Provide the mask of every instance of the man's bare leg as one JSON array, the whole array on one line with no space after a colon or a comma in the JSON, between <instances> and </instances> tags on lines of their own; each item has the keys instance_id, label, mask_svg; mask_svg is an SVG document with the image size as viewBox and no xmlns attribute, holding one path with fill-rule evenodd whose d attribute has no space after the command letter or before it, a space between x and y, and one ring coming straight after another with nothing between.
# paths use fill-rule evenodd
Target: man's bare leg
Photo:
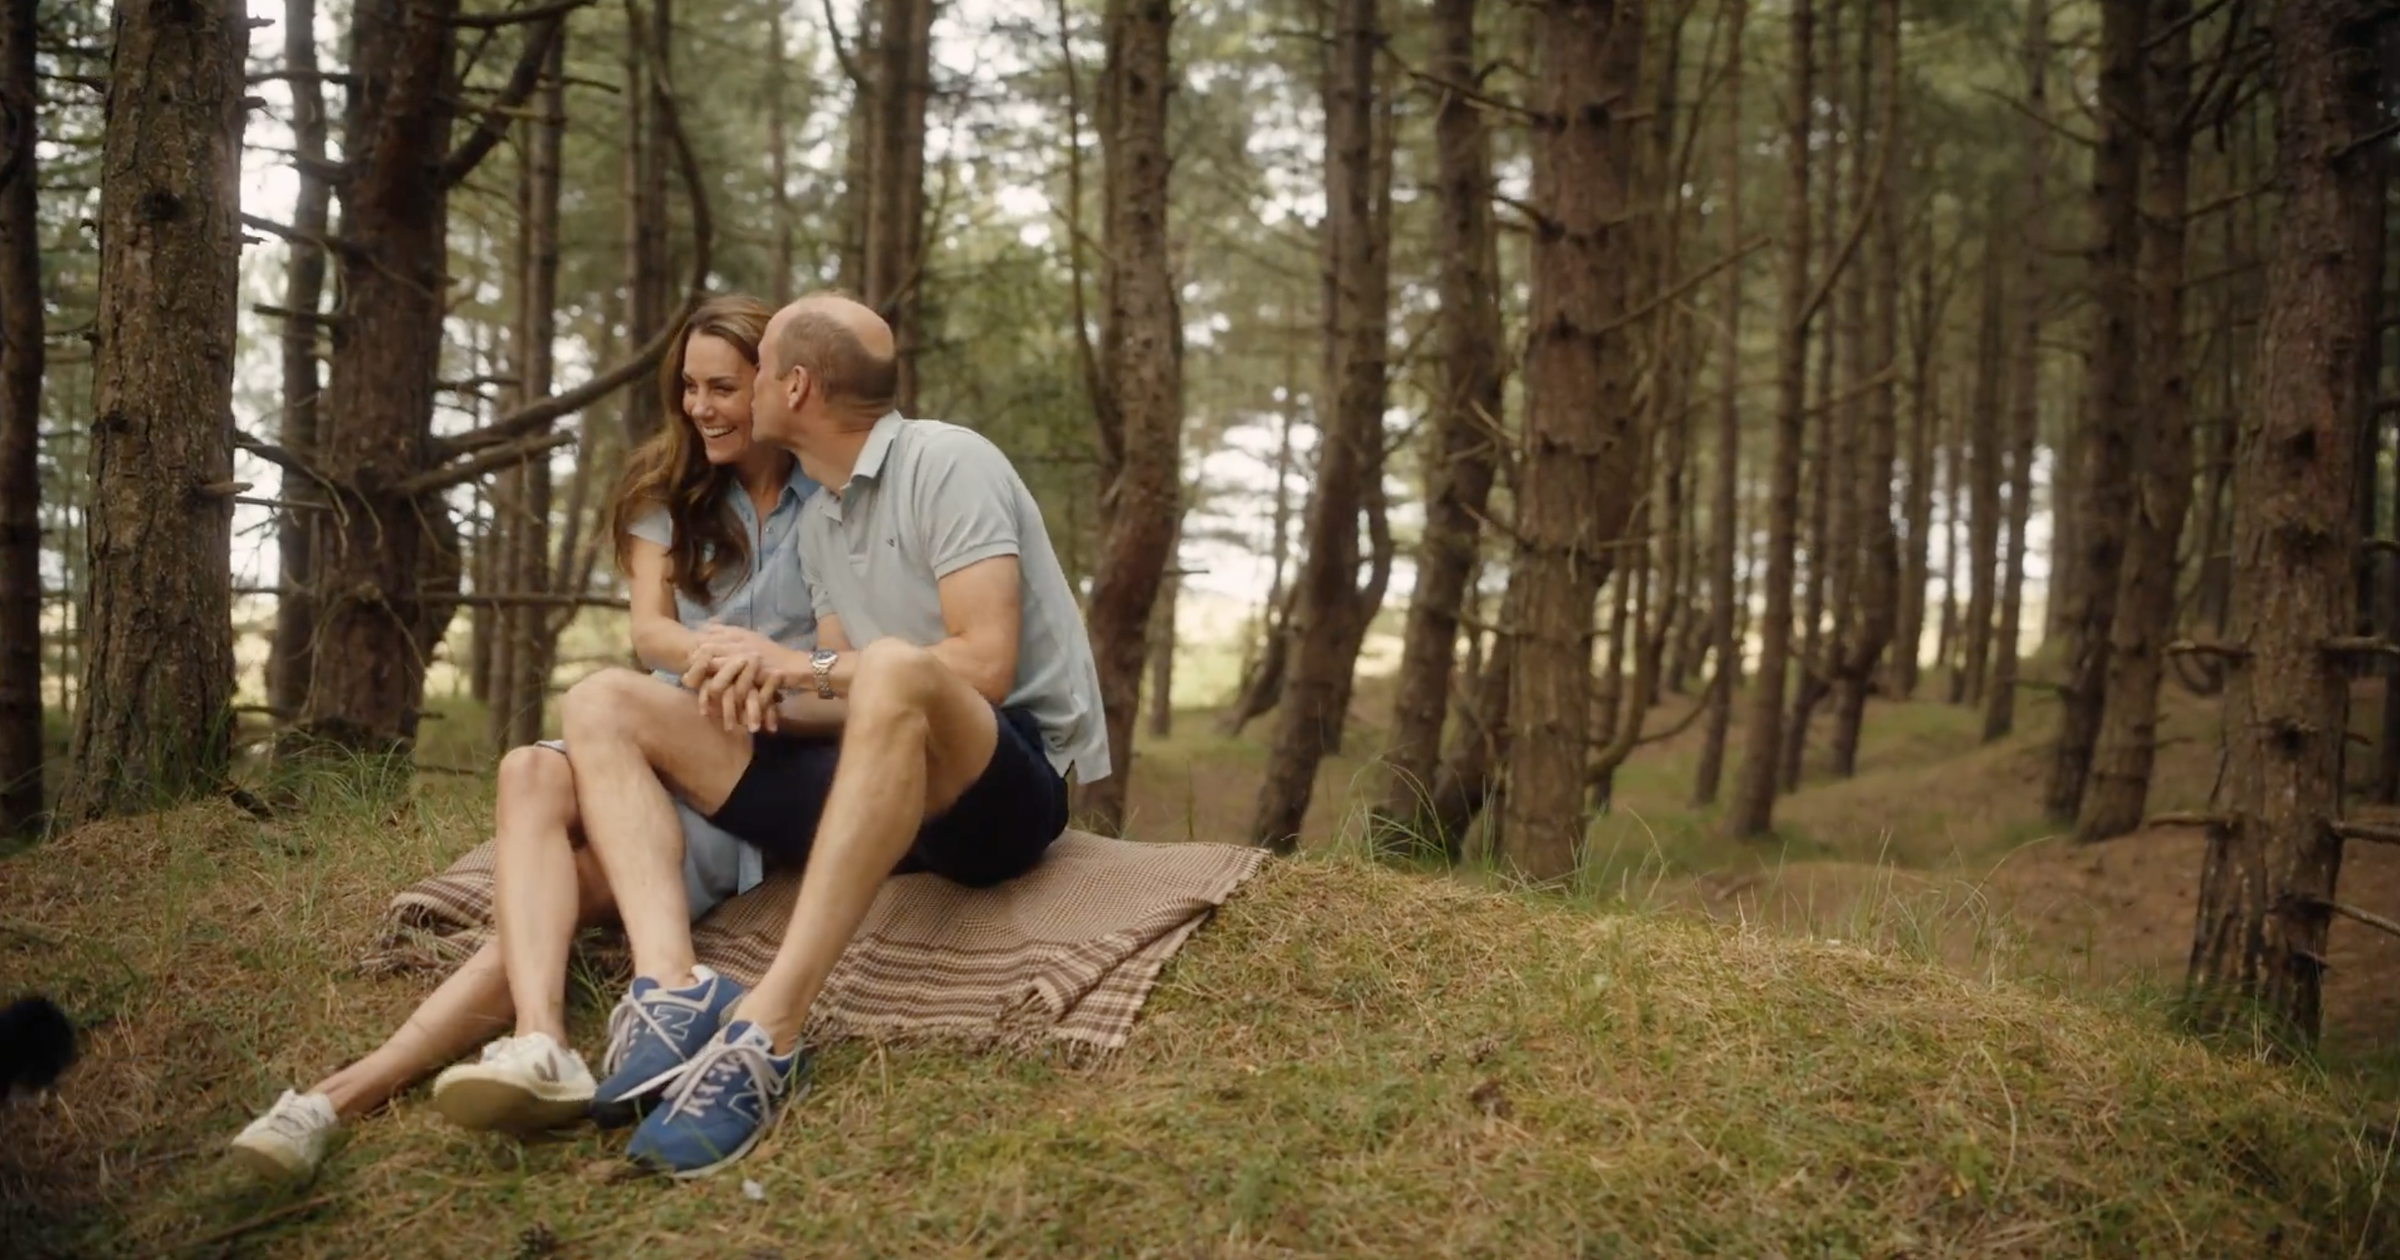
<instances>
[{"instance_id":1,"label":"man's bare leg","mask_svg":"<svg viewBox=\"0 0 2400 1260\"><path fill-rule=\"evenodd\" d=\"M715 813L738 783L751 758L750 736L700 711L691 693L630 670L605 670L583 679L562 698L562 720L586 842L605 873L630 945L636 976L678 988L694 981L688 904L682 890L682 834L669 789L703 815Z\"/></svg>"},{"instance_id":2,"label":"man's bare leg","mask_svg":"<svg viewBox=\"0 0 2400 1260\"><path fill-rule=\"evenodd\" d=\"M859 653L837 767L783 941L760 983L737 1003L733 1016L751 1021L772 1037L777 1054L788 1054L796 1043L808 1009L874 900L878 889L907 852L927 816L947 808L978 780L992 757L998 737L996 712L987 700L925 650L886 638Z\"/></svg>"}]
</instances>

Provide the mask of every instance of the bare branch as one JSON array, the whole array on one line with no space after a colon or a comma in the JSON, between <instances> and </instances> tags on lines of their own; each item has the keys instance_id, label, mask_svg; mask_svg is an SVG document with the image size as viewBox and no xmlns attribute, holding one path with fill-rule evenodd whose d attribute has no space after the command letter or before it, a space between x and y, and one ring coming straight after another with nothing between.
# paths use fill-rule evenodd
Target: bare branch
<instances>
[{"instance_id":1,"label":"bare branch","mask_svg":"<svg viewBox=\"0 0 2400 1260\"><path fill-rule=\"evenodd\" d=\"M659 106L678 157L678 166L686 187L693 229L692 269L685 300L649 342L624 361L578 387L522 407L485 427L436 443L436 459L445 459L503 444L533 432L559 418L578 411L655 368L680 331L681 325L704 298L713 252L713 220L704 182L662 66L653 66L661 72L652 95Z\"/></svg>"},{"instance_id":2,"label":"bare branch","mask_svg":"<svg viewBox=\"0 0 2400 1260\"><path fill-rule=\"evenodd\" d=\"M524 9L495 13L459 14L448 19L450 25L465 29L494 30L509 26L560 19L577 9L587 7L594 0L555 0L555 2Z\"/></svg>"},{"instance_id":3,"label":"bare branch","mask_svg":"<svg viewBox=\"0 0 2400 1260\"><path fill-rule=\"evenodd\" d=\"M541 434L493 448L457 464L434 468L402 481L397 488L400 494L412 497L443 491L577 440L575 432L561 432Z\"/></svg>"},{"instance_id":4,"label":"bare branch","mask_svg":"<svg viewBox=\"0 0 2400 1260\"><path fill-rule=\"evenodd\" d=\"M2337 820L2330 825L2334 833L2345 840L2394 845L2400 845L2400 825L2357 822Z\"/></svg>"},{"instance_id":5,"label":"bare branch","mask_svg":"<svg viewBox=\"0 0 2400 1260\"><path fill-rule=\"evenodd\" d=\"M477 167L504 135L511 120L538 85L552 45L563 36L565 14L590 2L586 0L563 0L559 3L507 15L511 22L539 21L541 25L527 34L525 46L503 89L484 111L473 132L445 158L436 178L444 189L456 188Z\"/></svg>"},{"instance_id":6,"label":"bare branch","mask_svg":"<svg viewBox=\"0 0 2400 1260\"><path fill-rule=\"evenodd\" d=\"M245 212L240 218L243 224L278 237L286 241L310 245L325 251L349 256L358 252L355 244L335 235L315 233Z\"/></svg>"}]
</instances>

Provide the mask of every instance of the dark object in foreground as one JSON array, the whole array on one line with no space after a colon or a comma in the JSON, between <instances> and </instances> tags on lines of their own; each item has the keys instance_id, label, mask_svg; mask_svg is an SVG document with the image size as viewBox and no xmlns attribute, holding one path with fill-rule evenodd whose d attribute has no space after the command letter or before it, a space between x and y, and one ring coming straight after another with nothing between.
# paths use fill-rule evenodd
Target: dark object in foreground
<instances>
[{"instance_id":1,"label":"dark object in foreground","mask_svg":"<svg viewBox=\"0 0 2400 1260\"><path fill-rule=\"evenodd\" d=\"M0 1100L13 1101L48 1089L74 1061L77 1055L76 1030L65 1014L49 999L38 995L21 998L0 1012Z\"/></svg>"}]
</instances>

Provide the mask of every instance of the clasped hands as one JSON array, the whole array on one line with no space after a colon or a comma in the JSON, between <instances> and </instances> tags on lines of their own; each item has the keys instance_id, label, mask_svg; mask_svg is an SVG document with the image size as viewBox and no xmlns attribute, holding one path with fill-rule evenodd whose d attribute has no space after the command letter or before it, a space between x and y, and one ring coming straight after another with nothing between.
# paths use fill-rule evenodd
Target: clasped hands
<instances>
[{"instance_id":1,"label":"clasped hands","mask_svg":"<svg viewBox=\"0 0 2400 1260\"><path fill-rule=\"evenodd\" d=\"M695 693L701 711L719 718L727 730L744 729L752 733L776 731L783 688L806 667L802 656L755 631L711 622L698 629L681 678L682 685Z\"/></svg>"}]
</instances>

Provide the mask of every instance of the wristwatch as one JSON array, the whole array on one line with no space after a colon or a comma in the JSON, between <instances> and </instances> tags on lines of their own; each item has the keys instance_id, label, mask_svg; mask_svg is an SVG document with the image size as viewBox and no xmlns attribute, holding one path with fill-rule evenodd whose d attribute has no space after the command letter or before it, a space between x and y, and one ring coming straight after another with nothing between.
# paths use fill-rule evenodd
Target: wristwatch
<instances>
[{"instance_id":1,"label":"wristwatch","mask_svg":"<svg viewBox=\"0 0 2400 1260\"><path fill-rule=\"evenodd\" d=\"M829 649L819 648L812 653L810 661L814 676L817 694L824 699L832 700L835 696L831 681L831 672L838 659L838 653Z\"/></svg>"}]
</instances>

